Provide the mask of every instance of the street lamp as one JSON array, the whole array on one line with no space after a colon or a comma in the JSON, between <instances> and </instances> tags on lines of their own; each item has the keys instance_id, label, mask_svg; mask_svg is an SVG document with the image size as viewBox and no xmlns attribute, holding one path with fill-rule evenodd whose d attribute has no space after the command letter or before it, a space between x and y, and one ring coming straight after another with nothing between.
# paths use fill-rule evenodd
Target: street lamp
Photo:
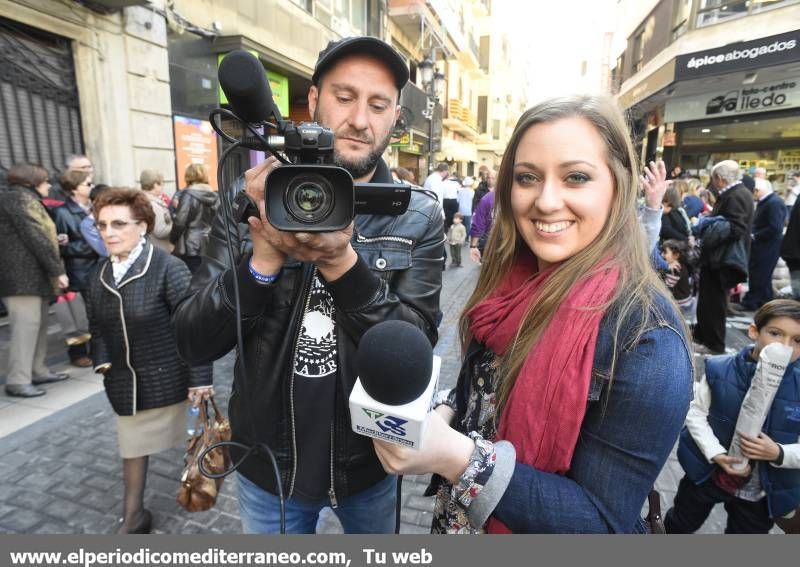
<instances>
[{"instance_id":1,"label":"street lamp","mask_svg":"<svg viewBox=\"0 0 800 567\"><path fill-rule=\"evenodd\" d=\"M421 76L423 87L424 90L428 91L433 77L433 68L434 64L430 57L426 56L424 60L419 64L419 69Z\"/></svg>"},{"instance_id":2,"label":"street lamp","mask_svg":"<svg viewBox=\"0 0 800 567\"><path fill-rule=\"evenodd\" d=\"M433 171L434 167L433 161L434 155L433 143L434 133L434 113L436 104L439 102L444 85L445 74L434 68L432 57L426 56L419 66L423 88L427 97L427 106L422 115L429 121L429 150L428 163L429 173Z\"/></svg>"}]
</instances>

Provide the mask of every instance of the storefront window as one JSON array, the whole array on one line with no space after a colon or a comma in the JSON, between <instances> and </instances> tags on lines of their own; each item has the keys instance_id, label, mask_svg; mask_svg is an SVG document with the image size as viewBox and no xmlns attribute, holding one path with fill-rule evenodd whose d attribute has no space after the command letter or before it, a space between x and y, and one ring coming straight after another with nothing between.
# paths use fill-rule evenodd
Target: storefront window
<instances>
[{"instance_id":1,"label":"storefront window","mask_svg":"<svg viewBox=\"0 0 800 567\"><path fill-rule=\"evenodd\" d=\"M697 15L697 27L700 27L713 24L733 18L748 14L748 9L749 1L733 0L702 0Z\"/></svg>"},{"instance_id":2,"label":"storefront window","mask_svg":"<svg viewBox=\"0 0 800 567\"><path fill-rule=\"evenodd\" d=\"M692 123L681 128L681 146L713 146L737 144L744 145L775 140L800 139L800 125L797 115L766 119L760 119L753 117L735 119L731 122L720 124L709 123L705 124Z\"/></svg>"},{"instance_id":3,"label":"storefront window","mask_svg":"<svg viewBox=\"0 0 800 567\"><path fill-rule=\"evenodd\" d=\"M702 170L708 171L713 164L726 159L734 159L746 171L753 167L765 167L769 178L777 190L781 189L785 181L793 171L800 170L800 125L797 114L775 118L765 119L742 118L726 123L707 122L703 123L696 122L679 128L680 148L680 162L683 168L693 174L698 174Z\"/></svg>"}]
</instances>

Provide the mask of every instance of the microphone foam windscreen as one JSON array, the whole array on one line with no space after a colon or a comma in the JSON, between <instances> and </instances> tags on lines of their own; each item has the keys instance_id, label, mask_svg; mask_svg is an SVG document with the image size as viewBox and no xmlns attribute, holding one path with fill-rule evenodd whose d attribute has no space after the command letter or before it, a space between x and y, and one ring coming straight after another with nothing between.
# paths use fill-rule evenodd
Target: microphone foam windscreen
<instances>
[{"instance_id":1,"label":"microphone foam windscreen","mask_svg":"<svg viewBox=\"0 0 800 567\"><path fill-rule=\"evenodd\" d=\"M378 324L371 328L362 336L357 353L356 360L358 374L364 389L373 399L384 404L396 406L408 403L421 396L430 381L432 371L433 351L429 340L419 328L405 321L390 320Z\"/></svg>"},{"instance_id":2,"label":"microphone foam windscreen","mask_svg":"<svg viewBox=\"0 0 800 567\"><path fill-rule=\"evenodd\" d=\"M243 120L249 123L256 123L269 120L274 105L271 91L264 68L257 57L244 50L234 50L225 56L219 66L218 75L220 86L226 95L234 113Z\"/></svg>"}]
</instances>

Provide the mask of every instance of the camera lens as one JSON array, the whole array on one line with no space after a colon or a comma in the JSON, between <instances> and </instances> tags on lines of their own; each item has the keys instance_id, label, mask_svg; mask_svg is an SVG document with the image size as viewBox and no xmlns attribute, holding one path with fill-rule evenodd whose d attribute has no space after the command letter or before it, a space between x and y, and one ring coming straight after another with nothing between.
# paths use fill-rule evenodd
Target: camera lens
<instances>
[{"instance_id":1,"label":"camera lens","mask_svg":"<svg viewBox=\"0 0 800 567\"><path fill-rule=\"evenodd\" d=\"M284 197L285 208L297 221L307 224L314 224L322 222L330 215L334 205L333 190L328 180L317 174L301 174L292 179L288 184Z\"/></svg>"},{"instance_id":2,"label":"camera lens","mask_svg":"<svg viewBox=\"0 0 800 567\"><path fill-rule=\"evenodd\" d=\"M318 185L314 183L306 183L296 188L294 196L297 204L304 211L311 213L319 209L325 203L325 195L323 189Z\"/></svg>"}]
</instances>

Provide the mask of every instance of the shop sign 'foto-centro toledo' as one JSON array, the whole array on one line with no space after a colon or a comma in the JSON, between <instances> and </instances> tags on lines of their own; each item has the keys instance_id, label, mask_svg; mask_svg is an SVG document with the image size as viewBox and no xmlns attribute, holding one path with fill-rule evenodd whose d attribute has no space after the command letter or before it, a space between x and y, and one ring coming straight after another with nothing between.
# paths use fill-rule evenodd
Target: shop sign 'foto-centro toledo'
<instances>
[{"instance_id":1,"label":"shop sign 'foto-centro toledo'","mask_svg":"<svg viewBox=\"0 0 800 567\"><path fill-rule=\"evenodd\" d=\"M669 100L665 106L664 121L669 122L680 122L733 115L754 113L800 107L800 78L793 78L769 83L748 85L735 89Z\"/></svg>"}]
</instances>

